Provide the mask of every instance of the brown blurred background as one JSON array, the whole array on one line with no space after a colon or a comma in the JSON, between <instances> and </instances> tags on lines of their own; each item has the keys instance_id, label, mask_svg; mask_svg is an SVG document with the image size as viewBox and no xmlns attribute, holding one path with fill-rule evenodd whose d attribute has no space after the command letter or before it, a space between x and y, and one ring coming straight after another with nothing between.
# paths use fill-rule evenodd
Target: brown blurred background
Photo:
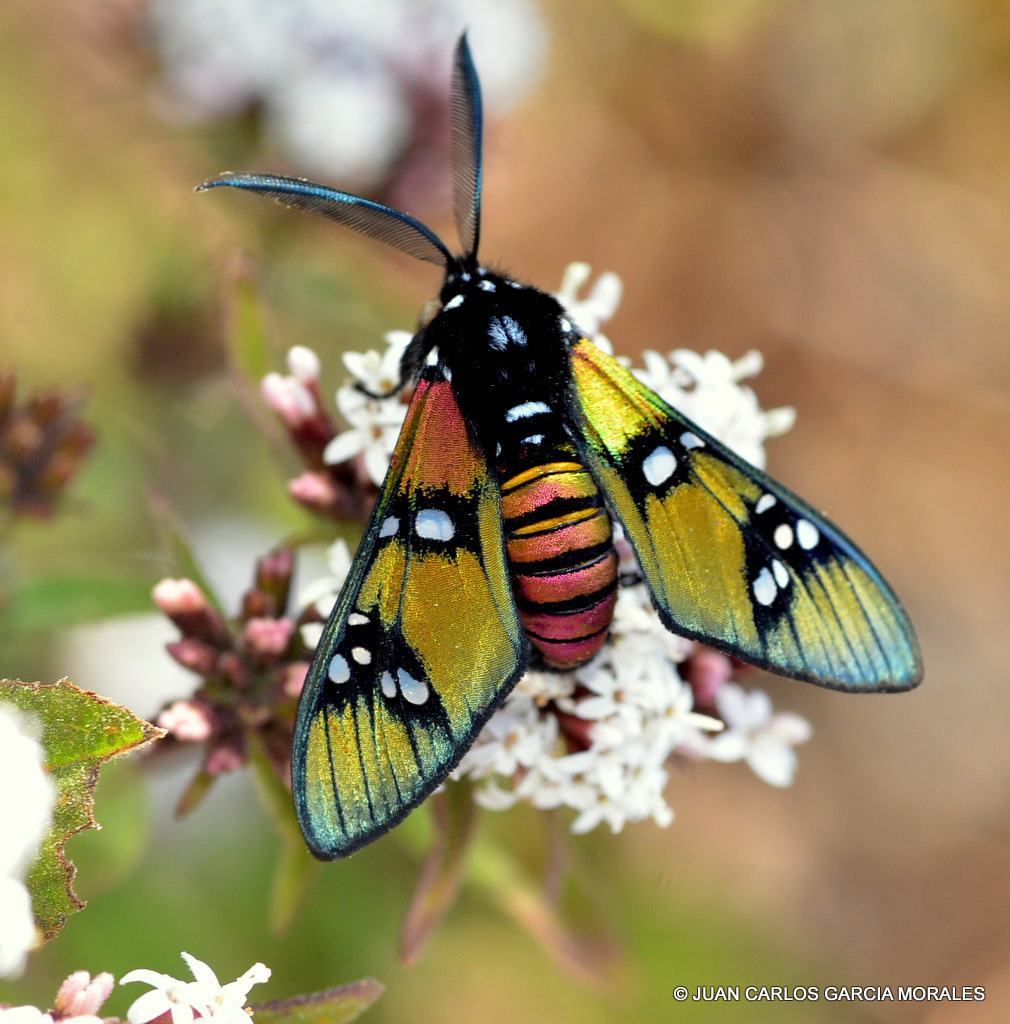
<instances>
[{"instance_id":1,"label":"brown blurred background","mask_svg":"<svg viewBox=\"0 0 1010 1024\"><path fill-rule=\"evenodd\" d=\"M853 697L757 677L782 707L799 710L815 727L792 790L772 791L741 766L702 765L676 774L668 795L678 819L667 831L638 825L606 848L657 911L725 907L827 967L811 984L986 986L985 1003L853 1005L851 1020L956 1022L1010 1019L1010 627L1010 3L1005 0L551 0L542 5L551 37L544 80L487 136L482 253L530 280L554 288L566 263L578 259L622 276L626 297L606 331L619 351L717 348L734 358L758 347L767 365L754 385L764 407L795 405L798 425L768 446L768 470L833 517L877 562L903 598L922 640L927 675L919 691L901 696ZM0 348L29 382L90 384L103 438L147 482L173 463L171 426L146 419L153 379L159 416L199 415L221 361L204 344L213 331L219 269L236 245L260 246L238 205L193 198L192 184L224 168L203 135L174 131L159 117L152 59L137 42L138 9L128 0L7 0L0 12ZM341 273L354 260L377 291L367 322L405 328L434 285L431 271L313 223L298 229L315 266ZM563 1019L526 990L512 992L505 1018L477 990L510 984L508 963L457 979L441 1020ZM281 289L279 316L292 318L284 343L313 337L312 317ZM451 238L447 209L406 184L411 209ZM156 360L166 336L179 346L177 392ZM735 977L684 979L673 959L657 970L673 984L739 984ZM727 1020L775 1020L774 1008L741 1005ZM106 482L110 502L143 489ZM572 1020L615 1020L613 1006ZM421 994L441 976L433 970L415 981ZM414 1005L391 993L390 1013ZM801 1020L828 1019L822 1002Z\"/></svg>"}]
</instances>

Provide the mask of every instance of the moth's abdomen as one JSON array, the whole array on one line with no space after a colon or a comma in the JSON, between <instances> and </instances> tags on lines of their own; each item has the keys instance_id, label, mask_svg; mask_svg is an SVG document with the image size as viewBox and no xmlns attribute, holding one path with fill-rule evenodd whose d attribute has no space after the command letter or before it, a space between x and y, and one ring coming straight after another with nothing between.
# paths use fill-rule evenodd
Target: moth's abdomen
<instances>
[{"instance_id":1,"label":"moth's abdomen","mask_svg":"<svg viewBox=\"0 0 1010 1024\"><path fill-rule=\"evenodd\" d=\"M581 463L573 457L526 467L504 481L501 488L507 553L514 593L521 620L534 646L540 651L547 666L566 670L584 663L598 651L606 639L616 599L618 560L613 546L611 524L595 481Z\"/></svg>"}]
</instances>

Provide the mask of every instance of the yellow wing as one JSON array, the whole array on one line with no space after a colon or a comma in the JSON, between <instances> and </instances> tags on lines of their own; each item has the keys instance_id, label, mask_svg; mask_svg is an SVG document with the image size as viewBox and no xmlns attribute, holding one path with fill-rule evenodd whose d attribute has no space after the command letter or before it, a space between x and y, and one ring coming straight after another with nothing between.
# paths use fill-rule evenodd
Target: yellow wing
<instances>
[{"instance_id":1,"label":"yellow wing","mask_svg":"<svg viewBox=\"0 0 1010 1024\"><path fill-rule=\"evenodd\" d=\"M923 670L913 629L896 596L871 563L846 536L799 497L741 459L671 407L584 337L570 348L574 387L569 409L581 435L581 452L633 545L655 604L666 627L774 672L844 690L905 690L918 684Z\"/></svg>"},{"instance_id":2,"label":"yellow wing","mask_svg":"<svg viewBox=\"0 0 1010 1024\"><path fill-rule=\"evenodd\" d=\"M500 495L482 454L471 442L449 384L437 368L427 368L415 392L377 503L343 589L317 649L300 702L294 738L292 777L296 809L307 843L317 858L330 859L348 854L392 827L441 783L523 671L527 648L511 594L505 560Z\"/></svg>"}]
</instances>

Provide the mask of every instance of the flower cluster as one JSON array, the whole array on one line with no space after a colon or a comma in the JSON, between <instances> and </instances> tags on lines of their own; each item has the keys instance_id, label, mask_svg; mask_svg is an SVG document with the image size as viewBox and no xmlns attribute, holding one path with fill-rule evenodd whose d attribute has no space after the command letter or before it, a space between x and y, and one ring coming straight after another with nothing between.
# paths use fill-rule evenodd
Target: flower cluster
<instances>
[{"instance_id":1,"label":"flower cluster","mask_svg":"<svg viewBox=\"0 0 1010 1024\"><path fill-rule=\"evenodd\" d=\"M15 402L16 382L14 375L0 373L0 507L9 515L45 519L52 515L68 484L78 471L84 458L95 443L95 433L78 416L84 397L78 392L47 391L33 395L20 405Z\"/></svg>"},{"instance_id":2,"label":"flower cluster","mask_svg":"<svg viewBox=\"0 0 1010 1024\"><path fill-rule=\"evenodd\" d=\"M246 997L253 985L266 982L271 977L271 970L261 963L256 963L236 981L221 985L214 971L205 963L183 951L182 956L194 977L194 982L183 982L164 974L146 969L133 970L122 978L120 984L140 982L150 985L152 989L138 998L127 1011L130 1024L146 1024L170 1013L172 1024L192 1024L195 1018L206 1018L220 1021L224 1024L248 1024L249 1016L245 1008Z\"/></svg>"},{"instance_id":3,"label":"flower cluster","mask_svg":"<svg viewBox=\"0 0 1010 1024\"><path fill-rule=\"evenodd\" d=\"M522 800L541 808L565 806L575 811L572 831L585 832L602 823L617 832L628 822L650 818L665 826L674 816L664 797L671 757L745 762L764 780L779 787L790 784L797 764L793 747L809 738L809 724L794 714L775 714L766 693L745 690L732 680L733 666L729 658L669 633L650 604L645 586L640 582L621 587L608 643L592 661L568 673L529 670L490 721L453 774L476 780L475 797L485 808L504 809ZM645 369L634 370L641 380L718 439L755 464L764 465L764 440L791 427L792 409L762 411L752 390L739 382L760 372L760 356L755 352L734 363L719 353L700 354L680 349L667 357L645 352ZM356 383L339 389L336 402L349 427L319 443L328 474L348 470L374 487L382 482L405 410L402 397L395 394L400 359L410 335L397 331L386 336L386 353L346 354L343 361ZM611 349L599 327L615 313L620 297L620 280L613 274L602 274L585 296L580 294L591 276L587 265L572 264L557 295L570 318L602 348ZM288 408L297 404L313 420L324 414L318 388L318 361L295 349L289 359L290 377L273 379L263 387L276 411L292 430ZM352 561L342 540L330 550L331 575L308 588L301 599L320 620L328 615ZM615 530L623 580L639 576L634 557L618 526ZM301 629L308 647L317 644L322 626L311 622ZM277 397L288 392L301 395L297 402L281 402Z\"/></svg>"},{"instance_id":4,"label":"flower cluster","mask_svg":"<svg viewBox=\"0 0 1010 1024\"><path fill-rule=\"evenodd\" d=\"M577 811L571 830L581 834L604 822L616 833L626 822L650 818L664 826L674 818L662 795L669 777L665 766L675 750L703 748L705 732L722 729L721 721L695 711L693 688L677 674L677 665L689 654L692 644L665 631L648 602L643 585L639 584L621 589L608 643L594 660L570 673L527 672L455 772L480 781L475 797L482 806L502 810L523 799L542 809L565 806Z\"/></svg>"},{"instance_id":5,"label":"flower cluster","mask_svg":"<svg viewBox=\"0 0 1010 1024\"><path fill-rule=\"evenodd\" d=\"M0 977L21 973L28 951L36 945L37 939L30 896L23 880L49 825L55 798L54 787L44 768L43 749L32 731L32 724L12 708L0 705L0 778L6 780L0 791L0 937Z\"/></svg>"},{"instance_id":6,"label":"flower cluster","mask_svg":"<svg viewBox=\"0 0 1010 1024\"><path fill-rule=\"evenodd\" d=\"M184 952L182 956L194 977L194 982L184 982L161 973L145 969L132 970L122 978L120 984L143 982L153 987L135 1000L128 1010L129 1024L145 1024L157 1020L166 1024L192 1024L196 1018L214 1019L224 1024L249 1024L249 1013L245 1007L246 998L253 985L267 981L271 974L270 969L258 962L236 981L222 985L213 971L207 964ZM33 1006L0 1007L3 1024L113 1024L117 1018L104 1018L98 1014L116 984L111 974L103 972L93 978L83 970L70 975L60 986L53 1009L45 1012Z\"/></svg>"},{"instance_id":7,"label":"flower cluster","mask_svg":"<svg viewBox=\"0 0 1010 1024\"><path fill-rule=\"evenodd\" d=\"M425 140L443 138L448 115L441 78L447 52L464 25L480 58L486 106L503 111L517 100L542 63L545 30L531 0L430 0L422 5L408 0L376 0L366 5L350 0L244 0L155 0L152 9L152 34L171 90L194 116L213 117L261 107L268 133L294 164L310 172L369 188L384 181L394 164L410 160L423 167Z\"/></svg>"},{"instance_id":8,"label":"flower cluster","mask_svg":"<svg viewBox=\"0 0 1010 1024\"><path fill-rule=\"evenodd\" d=\"M366 515L384 475L407 408L398 397L374 397L394 391L399 386L398 361L410 337L406 332L391 332L386 336L388 352L345 353L344 361L357 383L337 389L336 404L349 427L338 435L319 391L319 358L309 349L299 346L288 351L289 376L272 373L263 380L261 390L267 404L280 419L305 464L305 472L287 484L290 496L310 510L339 520L360 519Z\"/></svg>"},{"instance_id":9,"label":"flower cluster","mask_svg":"<svg viewBox=\"0 0 1010 1024\"><path fill-rule=\"evenodd\" d=\"M182 637L167 648L174 659L203 679L192 698L171 703L157 719L175 742L203 744L205 750L202 775L182 800L181 809L186 811L205 788L205 783L221 773L243 766L248 758L248 733L255 732L278 775L287 777L294 706L302 687L308 666L296 619L286 616L293 569L293 554L283 548L258 561L254 585L243 597L241 613L233 623L226 620L196 583L188 579L164 579L154 588L154 601L179 629Z\"/></svg>"}]
</instances>

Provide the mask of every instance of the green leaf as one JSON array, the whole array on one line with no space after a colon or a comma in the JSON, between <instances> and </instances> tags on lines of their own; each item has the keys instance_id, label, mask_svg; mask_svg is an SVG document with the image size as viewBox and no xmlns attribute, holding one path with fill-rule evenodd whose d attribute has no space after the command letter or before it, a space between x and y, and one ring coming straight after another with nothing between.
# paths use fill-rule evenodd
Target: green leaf
<instances>
[{"instance_id":1,"label":"green leaf","mask_svg":"<svg viewBox=\"0 0 1010 1024\"><path fill-rule=\"evenodd\" d=\"M87 828L98 827L93 814L93 795L102 764L109 759L140 747L164 735L164 731L134 716L131 712L94 693L80 689L66 680L50 685L0 679L0 699L39 719L43 728L41 741L45 754L45 765L58 789L51 826L26 880L31 895L36 921L45 939L51 939L62 927L68 916L85 906L72 889L76 868L64 855L67 839Z\"/></svg>"},{"instance_id":2,"label":"green leaf","mask_svg":"<svg viewBox=\"0 0 1010 1024\"><path fill-rule=\"evenodd\" d=\"M482 889L487 897L528 932L566 973L583 983L598 986L605 985L611 975L615 960L616 944L608 937L591 935L562 920L557 908L509 850L488 839L476 844L468 862L467 878Z\"/></svg>"},{"instance_id":3,"label":"green leaf","mask_svg":"<svg viewBox=\"0 0 1010 1024\"><path fill-rule=\"evenodd\" d=\"M258 388L259 382L274 368L272 356L272 331L255 265L247 253L240 252L230 261L225 278L225 308L226 312L225 339L231 365L242 380Z\"/></svg>"},{"instance_id":4,"label":"green leaf","mask_svg":"<svg viewBox=\"0 0 1010 1024\"><path fill-rule=\"evenodd\" d=\"M63 629L77 624L140 611L149 611L151 607L151 586L149 580L84 573L80 574L55 574L22 580L10 600L10 606L3 618L4 626L15 633Z\"/></svg>"},{"instance_id":5,"label":"green leaf","mask_svg":"<svg viewBox=\"0 0 1010 1024\"><path fill-rule=\"evenodd\" d=\"M358 1018L362 1012L374 1003L383 992L383 985L370 978L365 978L360 981L314 994L276 1001L260 1006L252 1006L255 1024L346 1024Z\"/></svg>"},{"instance_id":6,"label":"green leaf","mask_svg":"<svg viewBox=\"0 0 1010 1024\"><path fill-rule=\"evenodd\" d=\"M456 900L466 866L467 857L477 820L477 809L469 780L463 779L448 785L429 799L428 804L435 818L436 832L405 920L400 942L401 957L407 965L416 963L435 928Z\"/></svg>"},{"instance_id":7,"label":"green leaf","mask_svg":"<svg viewBox=\"0 0 1010 1024\"><path fill-rule=\"evenodd\" d=\"M280 838L281 844L274 870L268 904L270 929L273 935L282 935L288 931L321 865L308 851L296 819L290 791L278 775L274 765L269 758L257 733L249 729L245 738L257 794Z\"/></svg>"}]
</instances>

